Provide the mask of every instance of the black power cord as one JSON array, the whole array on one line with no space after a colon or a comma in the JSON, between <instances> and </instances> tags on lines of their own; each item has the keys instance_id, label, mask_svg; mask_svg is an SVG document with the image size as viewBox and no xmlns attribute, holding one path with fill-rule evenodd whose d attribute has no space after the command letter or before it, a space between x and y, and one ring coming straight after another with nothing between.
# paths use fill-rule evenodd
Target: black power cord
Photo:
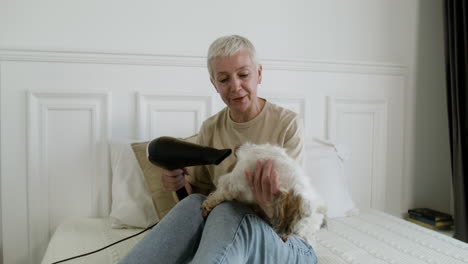
<instances>
[{"instance_id":1,"label":"black power cord","mask_svg":"<svg viewBox=\"0 0 468 264\"><path fill-rule=\"evenodd\" d=\"M62 263L70 260L82 257L96 253L112 246L119 243L134 237L139 235L145 232L154 227L157 223L154 224L141 231L140 232L123 239L120 240L106 246L97 250L80 255L72 257L55 262L51 263L52 264Z\"/></svg>"}]
</instances>

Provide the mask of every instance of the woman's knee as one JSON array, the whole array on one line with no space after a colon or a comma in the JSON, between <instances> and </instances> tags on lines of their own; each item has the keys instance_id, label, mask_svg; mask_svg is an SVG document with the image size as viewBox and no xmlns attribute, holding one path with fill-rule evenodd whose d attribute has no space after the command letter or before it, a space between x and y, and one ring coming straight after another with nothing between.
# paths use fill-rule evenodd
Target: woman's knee
<instances>
[{"instance_id":1,"label":"woman's knee","mask_svg":"<svg viewBox=\"0 0 468 264\"><path fill-rule=\"evenodd\" d=\"M201 206L203 202L206 198L206 196L201 194L191 194L183 199L177 203L173 209L174 210L179 211L181 210L185 212L196 210L201 210Z\"/></svg>"},{"instance_id":2,"label":"woman's knee","mask_svg":"<svg viewBox=\"0 0 468 264\"><path fill-rule=\"evenodd\" d=\"M207 196L197 193L193 193L195 194L191 194L179 202L184 202L192 204L194 203L197 204L202 204L203 202L207 197Z\"/></svg>"},{"instance_id":3,"label":"woman's knee","mask_svg":"<svg viewBox=\"0 0 468 264\"><path fill-rule=\"evenodd\" d=\"M226 201L222 203L213 208L209 215L209 218L231 218L236 219L241 218L247 214L255 214L253 210L247 205L239 202L233 201Z\"/></svg>"}]
</instances>

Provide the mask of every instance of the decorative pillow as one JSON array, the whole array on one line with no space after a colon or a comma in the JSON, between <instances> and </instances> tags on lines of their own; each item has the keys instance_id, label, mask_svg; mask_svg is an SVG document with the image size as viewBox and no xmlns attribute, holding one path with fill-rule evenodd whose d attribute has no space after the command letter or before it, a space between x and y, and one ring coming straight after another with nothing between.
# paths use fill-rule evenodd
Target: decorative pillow
<instances>
[{"instance_id":1,"label":"decorative pillow","mask_svg":"<svg viewBox=\"0 0 468 264\"><path fill-rule=\"evenodd\" d=\"M327 214L329 218L356 215L358 211L351 197L344 168L344 162L349 154L342 148L338 147L332 143L324 140L316 139L312 143L306 144L305 168L307 173L310 177L314 187L321 195L327 204L328 210Z\"/></svg>"},{"instance_id":2,"label":"decorative pillow","mask_svg":"<svg viewBox=\"0 0 468 264\"><path fill-rule=\"evenodd\" d=\"M111 142L110 147L112 175L112 203L110 216L111 226L115 228L137 227L144 228L158 221L159 219L154 208L150 193L147 187L141 170L130 145L133 140L120 140Z\"/></svg>"},{"instance_id":3,"label":"decorative pillow","mask_svg":"<svg viewBox=\"0 0 468 264\"><path fill-rule=\"evenodd\" d=\"M132 148L134 152L142 171L147 185L150 192L151 197L159 219L162 219L172 208L179 200L175 192L168 192L164 191L160 179L161 172L161 168L154 165L149 162L146 155L146 149L148 142L143 142L141 143L133 143ZM196 143L197 137L197 134L188 138L182 139L192 143Z\"/></svg>"},{"instance_id":4,"label":"decorative pillow","mask_svg":"<svg viewBox=\"0 0 468 264\"><path fill-rule=\"evenodd\" d=\"M146 149L148 142L143 142L139 143L135 143L131 144L133 150L138 161L140 167L143 172L144 178L149 190L152 199L152 203L160 219L162 219L172 208L178 201L177 197L175 196L173 192L168 192L164 191L160 179L161 172L161 168L154 165L148 161L146 154Z\"/></svg>"}]
</instances>

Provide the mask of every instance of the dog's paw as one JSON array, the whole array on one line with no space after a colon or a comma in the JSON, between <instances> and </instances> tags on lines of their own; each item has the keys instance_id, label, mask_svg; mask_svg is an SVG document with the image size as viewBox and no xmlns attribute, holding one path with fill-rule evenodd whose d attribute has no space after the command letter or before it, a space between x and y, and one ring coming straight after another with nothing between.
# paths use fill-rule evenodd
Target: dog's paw
<instances>
[{"instance_id":1,"label":"dog's paw","mask_svg":"<svg viewBox=\"0 0 468 264\"><path fill-rule=\"evenodd\" d=\"M202 215L205 217L207 217L212 210L213 208L210 204L208 200L205 200L202 205L201 207L202 211Z\"/></svg>"}]
</instances>

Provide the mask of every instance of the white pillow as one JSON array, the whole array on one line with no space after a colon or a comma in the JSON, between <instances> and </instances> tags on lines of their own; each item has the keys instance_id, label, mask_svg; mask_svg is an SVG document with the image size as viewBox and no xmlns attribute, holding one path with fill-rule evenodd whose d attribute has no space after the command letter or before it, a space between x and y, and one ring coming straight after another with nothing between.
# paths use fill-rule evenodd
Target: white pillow
<instances>
[{"instance_id":1,"label":"white pillow","mask_svg":"<svg viewBox=\"0 0 468 264\"><path fill-rule=\"evenodd\" d=\"M344 168L344 162L349 154L339 148L332 143L324 140L316 139L312 142L306 144L305 165L305 169L311 180L313 186L326 202L328 208L327 215L330 218L355 215L358 211L351 197Z\"/></svg>"},{"instance_id":2,"label":"white pillow","mask_svg":"<svg viewBox=\"0 0 468 264\"><path fill-rule=\"evenodd\" d=\"M110 217L111 223L113 228L119 228L136 227L145 228L158 221L159 219L156 213L150 193L145 182L144 176L133 151L130 144L137 140L117 140L110 143L112 175L112 203Z\"/></svg>"}]
</instances>

